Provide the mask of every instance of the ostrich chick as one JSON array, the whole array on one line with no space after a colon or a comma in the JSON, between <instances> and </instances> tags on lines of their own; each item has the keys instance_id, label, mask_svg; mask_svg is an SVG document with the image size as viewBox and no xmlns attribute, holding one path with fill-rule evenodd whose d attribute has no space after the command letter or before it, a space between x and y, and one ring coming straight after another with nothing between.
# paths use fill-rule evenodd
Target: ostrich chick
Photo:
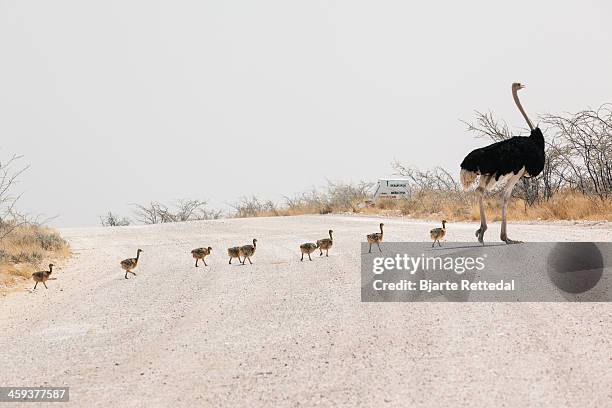
<instances>
[{"instance_id":1,"label":"ostrich chick","mask_svg":"<svg viewBox=\"0 0 612 408\"><path fill-rule=\"evenodd\" d=\"M47 290L48 288L45 283L48 279L52 272L53 264L49 264L49 270L47 271L42 271L34 272L32 275L33 280L36 282L34 288L35 290L36 288L38 283L41 281Z\"/></svg>"},{"instance_id":2,"label":"ostrich chick","mask_svg":"<svg viewBox=\"0 0 612 408\"><path fill-rule=\"evenodd\" d=\"M205 257L211 254L212 248L210 247L200 247L202 248L197 248L191 251L191 253L194 259L196 259L195 266L196 267L198 267L198 262L201 258L205 266L208 266L205 261Z\"/></svg>"},{"instance_id":3,"label":"ostrich chick","mask_svg":"<svg viewBox=\"0 0 612 408\"><path fill-rule=\"evenodd\" d=\"M253 239L252 244L253 245L247 245L241 246L239 250L239 254L243 256L242 264L244 265L247 258L252 266L252 262L250 258L252 256L255 254L256 248L257 239Z\"/></svg>"},{"instance_id":4,"label":"ostrich chick","mask_svg":"<svg viewBox=\"0 0 612 408\"><path fill-rule=\"evenodd\" d=\"M325 238L318 240L317 241L317 246L319 247L320 251L320 256L324 255L323 254L323 250L327 251L326 252L326 256L328 257L328 254L329 250L333 245L333 239L332 235L334 231L330 229L328 232L329 234L329 238Z\"/></svg>"},{"instance_id":5,"label":"ostrich chick","mask_svg":"<svg viewBox=\"0 0 612 408\"><path fill-rule=\"evenodd\" d=\"M229 264L231 264L233 258L238 258L239 262L242 263L241 259L240 258L240 247L236 246L234 247L228 248L227 252L229 257Z\"/></svg>"},{"instance_id":6,"label":"ostrich chick","mask_svg":"<svg viewBox=\"0 0 612 408\"><path fill-rule=\"evenodd\" d=\"M136 268L138 264L139 260L140 253L145 251L141 250L143 249L138 249L137 252L137 256L134 258L129 258L124 260L120 263L122 268L126 271L125 275L125 279L128 279L128 273L132 273L135 277L136 275L132 270Z\"/></svg>"},{"instance_id":7,"label":"ostrich chick","mask_svg":"<svg viewBox=\"0 0 612 408\"><path fill-rule=\"evenodd\" d=\"M433 241L432 246L433 248L437 240L439 246L441 247L441 245L440 240L444 238L446 233L446 225L447 221L446 220L442 220L442 228L435 228L430 231L430 236Z\"/></svg>"},{"instance_id":8,"label":"ostrich chick","mask_svg":"<svg viewBox=\"0 0 612 408\"><path fill-rule=\"evenodd\" d=\"M302 254L301 259L302 262L304 258L304 254L307 254L310 261L312 261L310 254L314 252L319 246L318 244L312 243L305 243L300 245L300 250Z\"/></svg>"},{"instance_id":9,"label":"ostrich chick","mask_svg":"<svg viewBox=\"0 0 612 408\"><path fill-rule=\"evenodd\" d=\"M382 253L382 250L379 243L383 241L383 229L384 223L379 223L380 232L369 234L367 236L367 241L370 245L369 246L369 252L367 253L371 253L372 243L376 243L380 252Z\"/></svg>"}]
</instances>

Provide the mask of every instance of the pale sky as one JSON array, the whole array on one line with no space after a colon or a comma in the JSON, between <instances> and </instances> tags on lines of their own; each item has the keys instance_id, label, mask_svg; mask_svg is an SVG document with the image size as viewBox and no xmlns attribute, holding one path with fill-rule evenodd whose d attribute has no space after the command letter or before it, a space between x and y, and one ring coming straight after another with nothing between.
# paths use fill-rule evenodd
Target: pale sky
<instances>
[{"instance_id":1,"label":"pale sky","mask_svg":"<svg viewBox=\"0 0 612 408\"><path fill-rule=\"evenodd\" d=\"M170 1L0 0L0 159L18 152L32 166L21 182L21 208L33 214L59 215L53 225L66 226L98 225L98 216L109 210L131 216L129 203L184 198L207 199L213 207L222 207L246 194L272 200L324 184L327 179L342 181L372 180L391 174L391 160L422 167L444 166L456 172L464 155L485 143L468 134L459 119L472 119L474 110L492 111L518 129L525 126L511 99L510 84L516 80L529 86L521 94L523 105L535 121L538 113L574 111L612 101L612 4L608 1L464 1L458 2L348 1Z\"/></svg>"}]
</instances>

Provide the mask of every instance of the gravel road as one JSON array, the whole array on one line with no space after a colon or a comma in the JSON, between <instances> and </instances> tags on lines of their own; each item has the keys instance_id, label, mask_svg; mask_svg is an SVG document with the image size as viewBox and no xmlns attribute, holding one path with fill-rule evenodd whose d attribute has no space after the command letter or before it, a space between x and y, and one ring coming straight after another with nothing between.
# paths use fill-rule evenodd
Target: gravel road
<instances>
[{"instance_id":1,"label":"gravel road","mask_svg":"<svg viewBox=\"0 0 612 408\"><path fill-rule=\"evenodd\" d=\"M56 280L47 282L49 289L25 290L0 299L0 386L70 386L70 403L62 406L140 407L165 406L370 406L374 407L483 406L592 407L612 406L612 305L608 303L360 303L359 244L367 233L377 232L379 220L384 220L386 241L423 241L435 222L332 215L220 220L165 225L61 230L73 248L74 258L57 268ZM611 241L612 224L509 224L510 237L531 241ZM325 237L329 228L335 231L331 256L300 262L298 244ZM226 247L248 243L256 237L259 245L251 266L228 265ZM448 241L473 241L475 223L448 224ZM135 277L126 280L118 262L135 255L137 247L144 249ZM207 267L194 268L190 249L209 245L214 248ZM499 223L492 223L486 237L498 241Z\"/></svg>"}]
</instances>

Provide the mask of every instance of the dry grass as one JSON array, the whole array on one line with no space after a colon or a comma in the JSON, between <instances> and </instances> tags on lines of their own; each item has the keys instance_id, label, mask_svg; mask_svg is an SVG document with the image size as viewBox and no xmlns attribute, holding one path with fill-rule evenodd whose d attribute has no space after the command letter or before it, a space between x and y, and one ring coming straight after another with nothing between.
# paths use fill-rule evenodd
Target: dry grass
<instances>
[{"instance_id":1,"label":"dry grass","mask_svg":"<svg viewBox=\"0 0 612 408\"><path fill-rule=\"evenodd\" d=\"M578 193L568 192L555 194L555 196L551 199L527 208L522 200L515 200L509 206L508 212L510 218L517 220L589 220L596 221L605 220L609 221L612 220L612 199L602 200L596 197L589 197ZM496 220L501 219L501 208L498 200L493 202L490 198L487 202L487 211L497 212ZM471 214L471 220L479 220L479 215L477 206L473 206Z\"/></svg>"},{"instance_id":2,"label":"dry grass","mask_svg":"<svg viewBox=\"0 0 612 408\"><path fill-rule=\"evenodd\" d=\"M392 199L380 200L373 204L367 205L363 202L350 208L331 206L326 203L305 202L287 206L268 208L256 211L250 216L281 216L351 212L372 215L397 216L407 216L411 218L438 220L444 218L450 221L479 221L479 209L474 193L429 191L415 194L409 199ZM594 197L589 197L573 191L566 190L556 194L551 200L539 202L532 206L526 206L524 201L520 199L513 199L508 206L508 217L513 220L544 220L548 221L559 220L612 220L612 199L604 200ZM501 218L501 206L499 194L490 194L485 200L486 211L489 220L498 222Z\"/></svg>"},{"instance_id":3,"label":"dry grass","mask_svg":"<svg viewBox=\"0 0 612 408\"><path fill-rule=\"evenodd\" d=\"M18 285L29 279L34 271L41 269L46 269L46 265L67 257L70 253L68 244L58 233L48 228L35 225L24 225L18 227L0 241L0 293L4 293L9 289Z\"/></svg>"},{"instance_id":4,"label":"dry grass","mask_svg":"<svg viewBox=\"0 0 612 408\"><path fill-rule=\"evenodd\" d=\"M263 201L255 197L244 197L238 202L232 205L234 209L234 217L240 218L247 217L274 216L286 216L308 214L325 214L343 212L359 212L371 189L372 183L365 182L353 183L339 183L329 181L327 186L321 190L314 189L292 197L285 197L285 204L280 206L270 201Z\"/></svg>"},{"instance_id":5,"label":"dry grass","mask_svg":"<svg viewBox=\"0 0 612 408\"><path fill-rule=\"evenodd\" d=\"M561 220L612 220L612 200L602 200L596 197L589 197L582 194L570 191L558 192L551 200L538 202L532 206L527 206L522 199L513 199L508 205L508 218L515 220L544 220L548 221ZM401 200L396 205L402 214L415 218L434 219L444 218L455 221L476 221L480 219L478 205L474 194L430 192L408 200ZM501 220L501 204L499 194L488 195L485 201L486 213L490 220L497 221ZM388 204L381 204L377 203L376 208L388 208Z\"/></svg>"}]
</instances>

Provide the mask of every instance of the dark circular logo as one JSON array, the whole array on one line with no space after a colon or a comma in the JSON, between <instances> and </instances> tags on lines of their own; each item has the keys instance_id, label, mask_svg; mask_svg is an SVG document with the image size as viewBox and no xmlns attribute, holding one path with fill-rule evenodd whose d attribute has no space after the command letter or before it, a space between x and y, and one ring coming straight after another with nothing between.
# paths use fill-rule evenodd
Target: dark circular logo
<instances>
[{"instance_id":1,"label":"dark circular logo","mask_svg":"<svg viewBox=\"0 0 612 408\"><path fill-rule=\"evenodd\" d=\"M548 266L548 274L551 280L557 287L566 292L571 293L583 293L595 287L601 278L603 273L603 258L600 250L594 243L588 242L567 242L567 243L557 243L548 256L547 262Z\"/></svg>"}]
</instances>

